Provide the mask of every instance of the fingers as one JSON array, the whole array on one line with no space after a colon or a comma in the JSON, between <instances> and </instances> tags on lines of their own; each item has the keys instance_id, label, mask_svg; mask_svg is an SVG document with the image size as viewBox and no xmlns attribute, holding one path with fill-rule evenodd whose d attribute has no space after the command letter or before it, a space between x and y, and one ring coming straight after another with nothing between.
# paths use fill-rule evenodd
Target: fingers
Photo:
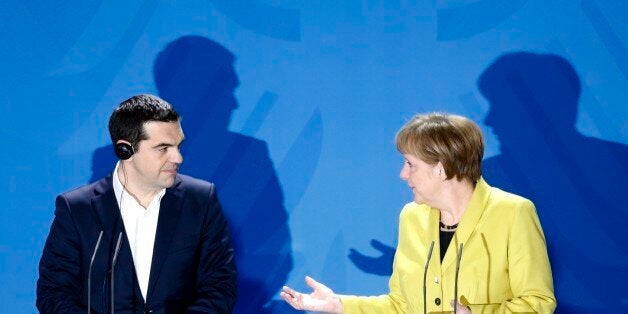
<instances>
[{"instance_id":1,"label":"fingers","mask_svg":"<svg viewBox=\"0 0 628 314\"><path fill-rule=\"evenodd\" d=\"M312 286L317 284L316 280L315 280L312 278L308 276L305 276L305 281L308 285L309 286L313 288L315 288L315 286Z\"/></svg>"},{"instance_id":2,"label":"fingers","mask_svg":"<svg viewBox=\"0 0 628 314\"><path fill-rule=\"evenodd\" d=\"M453 299L450 303L450 304L453 308L455 305L457 312L457 313L464 314L466 314L471 313L470 309L464 305L458 302L455 302Z\"/></svg>"},{"instance_id":3,"label":"fingers","mask_svg":"<svg viewBox=\"0 0 628 314\"><path fill-rule=\"evenodd\" d=\"M302 310L323 312L330 313L342 313L342 305L339 298L334 294L332 290L308 276L306 276L305 279L307 285L314 289L313 293L307 294L301 293L287 286L283 286L280 296L283 300L297 310Z\"/></svg>"},{"instance_id":4,"label":"fingers","mask_svg":"<svg viewBox=\"0 0 628 314\"><path fill-rule=\"evenodd\" d=\"M306 284L314 290L316 291L319 290L324 289L327 287L322 284L318 282L312 278L308 276L305 277Z\"/></svg>"},{"instance_id":5,"label":"fingers","mask_svg":"<svg viewBox=\"0 0 628 314\"><path fill-rule=\"evenodd\" d=\"M285 285L280 293L280 297L294 308L298 310L302 310L303 308L303 304L302 297L301 293L298 292L286 286Z\"/></svg>"},{"instance_id":6,"label":"fingers","mask_svg":"<svg viewBox=\"0 0 628 314\"><path fill-rule=\"evenodd\" d=\"M296 296L296 295L298 292L287 286L283 286L281 292L292 297Z\"/></svg>"}]
</instances>

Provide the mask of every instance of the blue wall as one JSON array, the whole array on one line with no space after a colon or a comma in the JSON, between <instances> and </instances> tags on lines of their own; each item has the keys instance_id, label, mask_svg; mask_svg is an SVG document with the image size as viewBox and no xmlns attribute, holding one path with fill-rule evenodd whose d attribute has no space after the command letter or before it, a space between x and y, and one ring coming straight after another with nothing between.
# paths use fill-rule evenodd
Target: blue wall
<instances>
[{"instance_id":1,"label":"blue wall","mask_svg":"<svg viewBox=\"0 0 628 314\"><path fill-rule=\"evenodd\" d=\"M182 171L217 183L234 232L242 280L240 313L289 313L278 300L277 291L284 283L304 290L303 276L309 274L343 294L385 294L400 209L412 196L398 176L402 161L393 144L395 131L416 112L445 111L466 115L480 124L486 136L485 178L491 183L535 200L548 241L560 313L601 313L611 308L628 308L622 276L628 269L628 237L623 229L628 216L625 180L628 176L628 46L628 1L455 0L451 1L350 0L346 1L271 0L157 1L83 1L49 2L8 0L0 3L0 17L4 29L0 34L0 113L4 143L0 161L0 302L7 313L33 313L37 263L52 219L54 195L103 175L114 166L106 126L112 108L134 93L155 93L171 101L184 115L183 127L187 138Z\"/></svg>"}]
</instances>

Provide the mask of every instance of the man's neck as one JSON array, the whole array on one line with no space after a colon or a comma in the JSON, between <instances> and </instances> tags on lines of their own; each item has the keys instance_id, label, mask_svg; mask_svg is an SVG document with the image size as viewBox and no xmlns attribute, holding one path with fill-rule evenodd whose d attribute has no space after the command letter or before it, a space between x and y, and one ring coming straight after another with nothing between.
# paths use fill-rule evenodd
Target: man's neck
<instances>
[{"instance_id":1,"label":"man's neck","mask_svg":"<svg viewBox=\"0 0 628 314\"><path fill-rule=\"evenodd\" d=\"M141 184L137 184L138 179L134 179L132 174L127 173L126 174L122 167L118 167L118 177L122 185L125 192L133 197L140 205L146 209L150 204L156 195L158 195L162 189L161 188L155 189L150 188L148 189L141 187Z\"/></svg>"}]
</instances>

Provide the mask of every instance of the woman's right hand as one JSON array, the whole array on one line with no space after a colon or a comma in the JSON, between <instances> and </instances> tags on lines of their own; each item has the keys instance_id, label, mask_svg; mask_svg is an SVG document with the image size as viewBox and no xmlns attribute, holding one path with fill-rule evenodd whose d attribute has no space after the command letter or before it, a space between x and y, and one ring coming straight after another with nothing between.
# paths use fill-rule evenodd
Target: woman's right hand
<instances>
[{"instance_id":1,"label":"woman's right hand","mask_svg":"<svg viewBox=\"0 0 628 314\"><path fill-rule=\"evenodd\" d=\"M281 298L294 308L299 310L303 310L321 312L338 314L342 314L342 305L340 299L331 289L306 275L305 280L308 286L312 288L313 292L309 294L304 294L296 291L286 286L283 287L280 293Z\"/></svg>"}]
</instances>

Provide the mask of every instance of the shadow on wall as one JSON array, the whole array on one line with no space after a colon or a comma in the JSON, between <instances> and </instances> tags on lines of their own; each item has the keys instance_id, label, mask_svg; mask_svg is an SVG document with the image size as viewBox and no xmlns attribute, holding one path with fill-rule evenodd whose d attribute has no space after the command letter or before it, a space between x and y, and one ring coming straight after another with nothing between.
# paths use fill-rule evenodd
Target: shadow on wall
<instances>
[{"instance_id":1,"label":"shadow on wall","mask_svg":"<svg viewBox=\"0 0 628 314\"><path fill-rule=\"evenodd\" d=\"M491 104L484 123L491 127L501 143L501 154L487 159L483 162L483 177L492 185L530 199L534 202L545 232L554 278L555 292L558 302L557 313L599 313L614 309L628 309L628 299L625 295L625 280L621 274L628 272L628 250L626 246L627 237L622 224L628 219L628 195L623 181L628 177L628 146L585 136L576 131L577 106L581 90L580 81L572 65L560 56L520 52L502 55L484 71L478 80L478 87ZM394 249L372 239L372 245L383 254L378 257L370 257L352 249L349 257L357 267L370 274L391 275Z\"/></svg>"},{"instance_id":2,"label":"shadow on wall","mask_svg":"<svg viewBox=\"0 0 628 314\"><path fill-rule=\"evenodd\" d=\"M284 303L272 300L285 283L293 265L290 230L287 223L288 215L284 206L283 192L265 142L255 138L232 132L228 129L232 112L239 106L233 93L240 83L234 69L235 56L221 45L209 39L197 36L184 36L172 42L157 56L154 66L155 81L160 97L173 104L182 117L182 126L186 138L182 147L184 158L182 172L215 183L224 212L229 222L234 246L238 273L238 302L233 313L285 313L290 311ZM94 153L93 180L110 173L115 163L112 146L100 148Z\"/></svg>"},{"instance_id":3,"label":"shadow on wall","mask_svg":"<svg viewBox=\"0 0 628 314\"><path fill-rule=\"evenodd\" d=\"M628 308L628 298L625 294L625 281L620 274L628 272L628 253L625 230L619 226L628 219L628 196L624 183L628 173L628 146L584 136L575 129L578 103L581 90L580 80L571 64L559 56L528 53L503 54L479 78L477 86L490 103L490 109L484 123L491 127L501 143L501 155L486 159L483 168L485 178L494 185L533 200L544 228L554 275L554 281L559 313L600 313L613 309Z\"/></svg>"}]
</instances>

